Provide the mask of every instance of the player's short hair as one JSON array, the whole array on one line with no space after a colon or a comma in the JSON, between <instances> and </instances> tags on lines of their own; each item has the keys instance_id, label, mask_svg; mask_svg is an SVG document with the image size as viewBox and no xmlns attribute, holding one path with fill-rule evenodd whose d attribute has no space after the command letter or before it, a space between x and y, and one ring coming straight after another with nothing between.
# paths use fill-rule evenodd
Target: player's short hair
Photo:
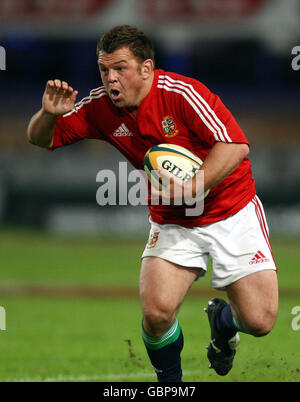
<instances>
[{"instance_id":1,"label":"player's short hair","mask_svg":"<svg viewBox=\"0 0 300 402\"><path fill-rule=\"evenodd\" d=\"M155 54L153 45L150 39L146 36L144 32L138 29L137 27L128 25L120 25L111 29L100 37L97 44L97 50L96 52L98 57L100 51L104 51L106 53L112 53L117 50L123 47L128 47L136 58L138 58L141 62L148 59L152 59L154 63Z\"/></svg>"}]
</instances>

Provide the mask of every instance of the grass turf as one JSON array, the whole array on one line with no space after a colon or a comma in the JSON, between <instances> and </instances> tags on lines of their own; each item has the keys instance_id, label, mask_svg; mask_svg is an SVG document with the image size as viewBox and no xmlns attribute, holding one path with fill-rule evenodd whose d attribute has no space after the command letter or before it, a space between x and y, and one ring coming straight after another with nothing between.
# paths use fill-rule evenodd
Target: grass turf
<instances>
[{"instance_id":1,"label":"grass turf","mask_svg":"<svg viewBox=\"0 0 300 402\"><path fill-rule=\"evenodd\" d=\"M78 380L83 379L102 381L155 381L140 335L140 307L137 300L99 300L68 300L24 298L4 298L1 302L5 305L7 313L7 330L1 332L0 355L1 353L0 376L1 381L15 380L42 381ZM208 303L206 299L187 299L183 305L178 317L184 333L185 345L182 355L182 363L185 381L300 381L300 358L298 348L299 333L291 328L291 308L298 300L282 300L277 324L271 334L263 338L254 338L241 333L241 342L232 371L225 377L219 377L213 370L209 370L205 347L209 339L209 329L206 315L202 309Z\"/></svg>"},{"instance_id":2,"label":"grass turf","mask_svg":"<svg viewBox=\"0 0 300 402\"><path fill-rule=\"evenodd\" d=\"M139 381L156 381L140 336L141 311L138 300L121 299L86 299L78 298L16 297L0 296L0 305L5 307L7 316L6 331L0 331L0 380L52 380ZM241 344L232 370L228 376L220 377L208 368L205 346L210 338L206 314L202 311L208 300L187 297L179 314L179 319L184 332L185 342L182 358L184 381L300 381L299 331L294 331L291 324L294 317L291 313L293 307L300 304L298 289L300 272L297 268L299 259L298 238L273 238L273 250L279 270L278 274L281 292L280 310L275 329L265 338L254 338L241 333ZM138 240L87 238L54 237L35 231L3 230L0 235L1 282L13 284L24 283L85 284L107 286L137 286L141 253L146 239ZM208 278L193 285L199 287L207 287L210 282Z\"/></svg>"}]
</instances>

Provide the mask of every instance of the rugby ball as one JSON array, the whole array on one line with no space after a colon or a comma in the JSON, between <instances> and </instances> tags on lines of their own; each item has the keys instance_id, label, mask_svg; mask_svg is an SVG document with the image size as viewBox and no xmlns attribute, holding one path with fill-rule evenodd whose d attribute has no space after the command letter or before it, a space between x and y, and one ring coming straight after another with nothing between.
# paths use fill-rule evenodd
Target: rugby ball
<instances>
[{"instance_id":1,"label":"rugby ball","mask_svg":"<svg viewBox=\"0 0 300 402\"><path fill-rule=\"evenodd\" d=\"M203 162L199 157L184 147L172 144L160 144L155 146L154 146L147 151L144 158L144 169L150 182L157 188L161 189L161 181L156 172L157 168L161 167L165 169L175 176L184 181L190 180L199 170ZM208 189L203 197L206 197L209 191Z\"/></svg>"}]
</instances>

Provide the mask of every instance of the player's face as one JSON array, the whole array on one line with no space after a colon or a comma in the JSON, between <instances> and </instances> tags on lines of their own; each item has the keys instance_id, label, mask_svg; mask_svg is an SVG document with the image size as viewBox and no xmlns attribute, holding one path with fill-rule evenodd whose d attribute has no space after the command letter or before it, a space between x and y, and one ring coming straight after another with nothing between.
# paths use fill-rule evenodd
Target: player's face
<instances>
[{"instance_id":1,"label":"player's face","mask_svg":"<svg viewBox=\"0 0 300 402\"><path fill-rule=\"evenodd\" d=\"M133 110L138 107L145 95L145 88L147 79L152 72L149 60L141 62L135 57L129 48L123 47L111 53L106 53L100 50L98 62L102 81L110 98L115 106L122 108L132 108Z\"/></svg>"}]
</instances>

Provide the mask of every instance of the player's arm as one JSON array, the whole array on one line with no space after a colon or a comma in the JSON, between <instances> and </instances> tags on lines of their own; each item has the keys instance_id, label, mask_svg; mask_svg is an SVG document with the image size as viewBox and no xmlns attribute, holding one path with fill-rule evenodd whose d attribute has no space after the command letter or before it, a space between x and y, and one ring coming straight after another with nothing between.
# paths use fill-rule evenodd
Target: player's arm
<instances>
[{"instance_id":1,"label":"player's arm","mask_svg":"<svg viewBox=\"0 0 300 402\"><path fill-rule=\"evenodd\" d=\"M207 156L204 161L202 166L200 170L204 171L204 192L213 187L225 179L228 175L232 173L247 155L249 152L249 148L248 144L242 143L238 143L216 142ZM199 191L196 187L197 179L196 181L196 174L193 179L193 195L195 196L199 195Z\"/></svg>"},{"instance_id":2,"label":"player's arm","mask_svg":"<svg viewBox=\"0 0 300 402\"><path fill-rule=\"evenodd\" d=\"M57 80L48 80L42 100L42 108L37 113L33 115L28 125L27 134L29 142L35 145L46 148L51 147L53 140L53 136L55 131L56 121L58 117L73 110L78 92L66 83L68 82Z\"/></svg>"},{"instance_id":3,"label":"player's arm","mask_svg":"<svg viewBox=\"0 0 300 402\"><path fill-rule=\"evenodd\" d=\"M247 138L229 110L226 107L218 96L214 94L206 87L202 83L193 82L193 90L196 95L196 100L189 96L189 103L184 98L182 101L183 118L186 123L192 132L197 133L201 139L201 141L211 145L211 149L209 153L206 157L198 175L195 175L192 181L193 187L193 194L199 195L199 189L195 188L196 180L204 176L204 193L224 180L227 176L231 174L243 160L249 152L249 144ZM204 105L206 109L206 113L202 113Z\"/></svg>"},{"instance_id":4,"label":"player's arm","mask_svg":"<svg viewBox=\"0 0 300 402\"><path fill-rule=\"evenodd\" d=\"M184 193L192 195L193 199L200 199L203 194L226 178L230 174L231 174L247 155L249 151L249 146L244 143L236 143L216 142L205 159L200 169L204 174L198 172L189 182L184 182L163 168L159 168L158 171L163 180L164 185L161 191L160 189L153 193L160 198L164 198L168 199L173 203L177 197L180 201L184 199ZM167 180L164 182L164 178Z\"/></svg>"}]
</instances>

